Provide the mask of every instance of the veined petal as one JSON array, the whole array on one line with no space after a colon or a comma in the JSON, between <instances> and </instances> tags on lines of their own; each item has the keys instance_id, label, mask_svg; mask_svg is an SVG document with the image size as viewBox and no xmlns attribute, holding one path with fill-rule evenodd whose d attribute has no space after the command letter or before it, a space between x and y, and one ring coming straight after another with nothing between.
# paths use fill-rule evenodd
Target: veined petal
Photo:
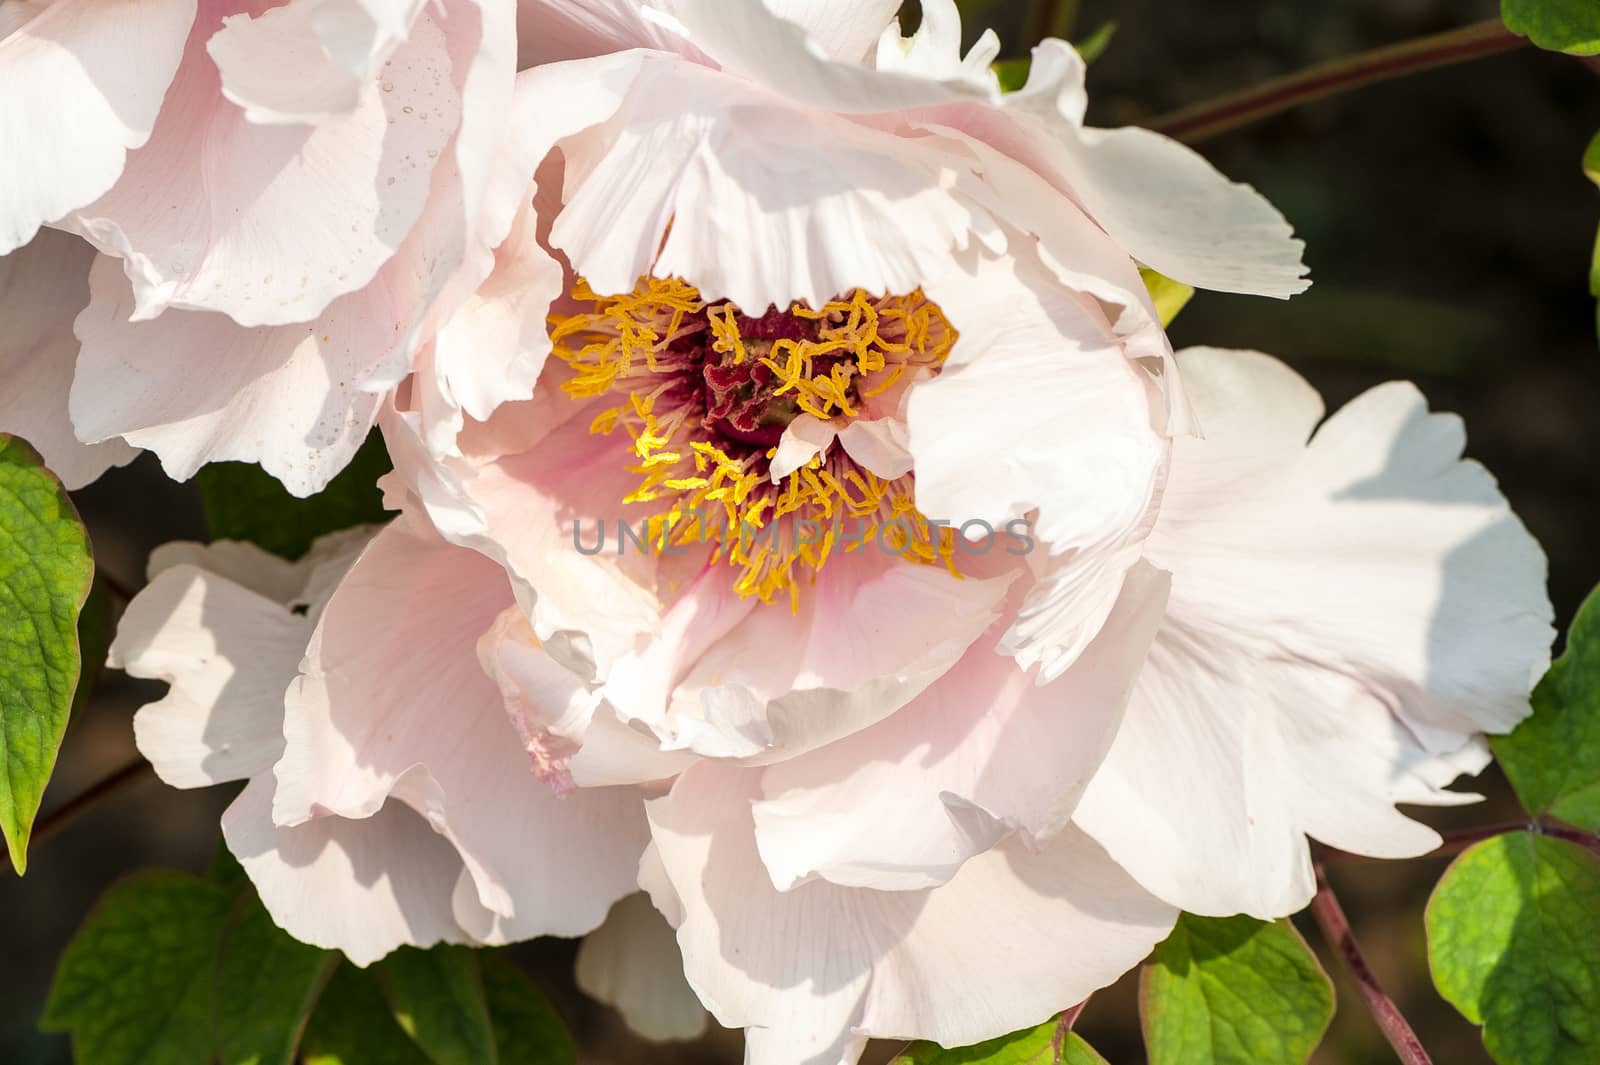
<instances>
[{"instance_id":1,"label":"veined petal","mask_svg":"<svg viewBox=\"0 0 1600 1065\"><path fill-rule=\"evenodd\" d=\"M961 662L912 703L880 723L819 750L767 769L754 813L757 844L775 886L786 891L814 875L839 885L890 890L926 888L948 881L968 861L1017 831L1035 843L1059 833L1112 741L1166 604L1169 577L1141 564L1130 576L1116 610L1083 657L1060 679L1046 686L993 646L1007 620L971 648Z\"/></svg>"},{"instance_id":2,"label":"veined petal","mask_svg":"<svg viewBox=\"0 0 1600 1065\"><path fill-rule=\"evenodd\" d=\"M929 1038L946 1045L966 1045L1035 1023L1120 976L1169 931L1177 912L1145 894L1088 839L1071 830L1036 854L1008 844L970 861L949 884L929 891L880 892L816 882L782 894L773 888L755 848L749 807L759 789L758 772L701 764L680 777L669 796L649 803L652 834L661 866L683 910L677 934L690 984L721 1024L747 1027L747 1061L760 1065L853 1064L868 1036Z\"/></svg>"},{"instance_id":3,"label":"veined petal","mask_svg":"<svg viewBox=\"0 0 1600 1065\"><path fill-rule=\"evenodd\" d=\"M405 240L428 201L433 171L463 115L442 21L424 11L390 61L382 86L370 82L354 111L314 126L257 125L222 95L218 72L204 45L221 24L218 9L209 4L192 29L184 61L150 141L130 157L121 180L110 192L73 215L66 225L121 260L134 289L136 318L149 319L169 308L218 311L247 327L303 322L316 317L333 300L367 285Z\"/></svg>"},{"instance_id":4,"label":"veined petal","mask_svg":"<svg viewBox=\"0 0 1600 1065\"><path fill-rule=\"evenodd\" d=\"M602 926L586 936L576 958L576 983L586 994L617 1009L631 1030L652 1041L691 1040L699 1037L708 1029L708 1015L687 982L674 930L642 891L618 901Z\"/></svg>"},{"instance_id":5,"label":"veined petal","mask_svg":"<svg viewBox=\"0 0 1600 1065\"><path fill-rule=\"evenodd\" d=\"M1028 561L1045 579L1006 642L1025 668L1042 663L1044 681L1058 675L1081 653L1109 612L1148 525L1165 453L1157 395L1146 371L1128 356L1094 296L1065 288L1038 260L1019 249L1006 258L978 255L925 286L961 334L955 350L940 375L911 389L906 407L918 507L929 518L1026 536L1039 542Z\"/></svg>"},{"instance_id":6,"label":"veined petal","mask_svg":"<svg viewBox=\"0 0 1600 1065\"><path fill-rule=\"evenodd\" d=\"M223 96L245 110L247 120L260 124L317 124L349 113L359 108L364 91L404 40L426 0L293 0L255 14L246 12L224 18L222 28L205 44L221 75Z\"/></svg>"},{"instance_id":7,"label":"veined petal","mask_svg":"<svg viewBox=\"0 0 1600 1065\"><path fill-rule=\"evenodd\" d=\"M956 579L941 567L908 563L869 544L830 559L801 599L798 614L773 606L758 607L733 626L676 678L663 730L672 748L686 748L708 757L744 759L754 765L782 761L845 737L897 711L952 668L999 614L1014 573Z\"/></svg>"},{"instance_id":8,"label":"veined petal","mask_svg":"<svg viewBox=\"0 0 1600 1065\"><path fill-rule=\"evenodd\" d=\"M350 461L375 421L382 398L359 387L374 345L381 351L393 338L383 318L370 315L363 294L340 300L315 324L245 329L220 313L172 311L150 322L129 322L135 298L115 259L100 255L90 272L90 301L74 325L82 347L70 402L72 422L81 438L96 442L118 438L158 453L169 476L185 481L207 462L234 460L260 463L297 496L315 494Z\"/></svg>"},{"instance_id":9,"label":"veined petal","mask_svg":"<svg viewBox=\"0 0 1600 1065\"><path fill-rule=\"evenodd\" d=\"M310 622L280 602L189 564L161 572L134 600L120 622L109 663L137 677L164 680L171 686L165 697L142 708L135 717L135 736L140 750L168 784L177 787L202 787L268 773L282 751L283 698L310 634Z\"/></svg>"},{"instance_id":10,"label":"veined petal","mask_svg":"<svg viewBox=\"0 0 1600 1065\"><path fill-rule=\"evenodd\" d=\"M137 452L118 439L86 445L75 436L68 414L68 399L79 351L72 322L89 298L88 273L95 254L91 246L68 234L44 230L26 247L0 258L0 320L6 324L0 335L0 431L27 439L68 489L78 489L97 479L106 469L131 462Z\"/></svg>"},{"instance_id":11,"label":"veined petal","mask_svg":"<svg viewBox=\"0 0 1600 1065\"><path fill-rule=\"evenodd\" d=\"M61 0L46 6L11 0L1 6L0 35L0 79L8 86L0 101L0 187L6 191L0 210L0 256L29 242L42 224L56 221L104 194L122 174L127 153L148 141L184 51L184 44L196 15L196 0Z\"/></svg>"},{"instance_id":12,"label":"veined petal","mask_svg":"<svg viewBox=\"0 0 1600 1065\"><path fill-rule=\"evenodd\" d=\"M425 820L400 802L389 802L371 817L355 820L329 815L292 828L272 823L272 778L266 775L253 780L223 814L222 827L226 844L247 872L274 921L297 939L328 949L340 950L357 966L372 964L400 946L428 947L440 942L473 942L455 920L451 908L452 888L463 873L461 857Z\"/></svg>"},{"instance_id":13,"label":"veined petal","mask_svg":"<svg viewBox=\"0 0 1600 1065\"><path fill-rule=\"evenodd\" d=\"M454 913L476 939L501 942L544 934L577 935L599 925L611 903L632 890L645 834L636 795L625 789L594 789L559 798L533 772L496 686L479 665L475 645L513 600L503 570L475 552L447 544L420 523L403 517L376 538L337 590L318 623L303 668L286 701L285 752L276 769L275 822L289 828L326 815L369 818L392 796L409 804L455 845L471 877L466 900L457 897ZM530 860L529 855L582 855L582 862Z\"/></svg>"},{"instance_id":14,"label":"veined petal","mask_svg":"<svg viewBox=\"0 0 1600 1065\"><path fill-rule=\"evenodd\" d=\"M909 292L979 234L989 241L999 237L986 212L950 192L961 178L962 159L831 115L791 108L723 74L680 60L655 57L645 61L615 120L568 141L566 201L550 237L598 292L629 292L642 274L685 277L704 291L752 310L804 300L815 306L858 287L872 292Z\"/></svg>"},{"instance_id":15,"label":"veined petal","mask_svg":"<svg viewBox=\"0 0 1600 1065\"><path fill-rule=\"evenodd\" d=\"M1311 435L1322 409L1315 392L1282 364L1260 354L1197 350L1179 356L1207 436L1175 441L1172 473L1146 557L1174 573L1172 604L1116 741L1075 818L1151 891L1195 913L1278 916L1303 907L1313 890L1306 835L1360 853L1393 858L1423 853L1437 845L1438 835L1394 811L1396 802L1439 804L1461 800L1441 788L1459 772L1483 765L1478 733L1507 731L1528 713L1528 692L1548 661L1551 610L1544 592L1544 557L1481 466L1460 460L1463 438L1457 419L1428 413L1421 396L1408 385L1384 385L1355 400Z\"/></svg>"}]
</instances>

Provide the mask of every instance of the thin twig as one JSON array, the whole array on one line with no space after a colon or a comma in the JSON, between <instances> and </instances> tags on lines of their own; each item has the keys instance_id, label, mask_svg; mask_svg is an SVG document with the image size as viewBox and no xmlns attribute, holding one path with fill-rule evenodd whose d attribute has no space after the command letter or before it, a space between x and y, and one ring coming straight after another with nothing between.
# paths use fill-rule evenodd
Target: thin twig
<instances>
[{"instance_id":1,"label":"thin twig","mask_svg":"<svg viewBox=\"0 0 1600 1065\"><path fill-rule=\"evenodd\" d=\"M111 594L121 600L124 606L130 603L136 593L120 580L104 570L98 568L94 578Z\"/></svg>"},{"instance_id":2,"label":"thin twig","mask_svg":"<svg viewBox=\"0 0 1600 1065\"><path fill-rule=\"evenodd\" d=\"M1204 102L1158 118L1148 126L1191 145L1307 103L1420 71L1437 68L1526 46L1529 40L1510 32L1499 19L1491 19L1471 26L1378 49L1327 63L1214 100Z\"/></svg>"},{"instance_id":3,"label":"thin twig","mask_svg":"<svg viewBox=\"0 0 1600 1065\"><path fill-rule=\"evenodd\" d=\"M1319 863L1316 868L1318 890L1311 904L1311 910L1325 937L1338 954L1358 986L1371 1014L1404 1065L1431 1065L1431 1059L1395 1003L1383 989L1367 963L1354 937L1347 919L1327 880L1324 870Z\"/></svg>"},{"instance_id":4,"label":"thin twig","mask_svg":"<svg viewBox=\"0 0 1600 1065\"><path fill-rule=\"evenodd\" d=\"M1512 832L1537 830L1534 823L1524 820L1462 830L1442 834L1442 845L1412 860L1453 856L1482 841ZM1339 863L1354 862L1376 862L1389 860L1318 846L1316 856L1319 861Z\"/></svg>"},{"instance_id":5,"label":"thin twig","mask_svg":"<svg viewBox=\"0 0 1600 1065\"><path fill-rule=\"evenodd\" d=\"M94 784L43 817L36 823L31 839L32 845L37 846L66 827L100 801L127 785L140 779L152 770L150 763L140 756Z\"/></svg>"},{"instance_id":6,"label":"thin twig","mask_svg":"<svg viewBox=\"0 0 1600 1065\"><path fill-rule=\"evenodd\" d=\"M1600 835L1574 828L1539 822L1531 826L1531 831L1553 838L1570 842L1587 849L1600 857Z\"/></svg>"},{"instance_id":7,"label":"thin twig","mask_svg":"<svg viewBox=\"0 0 1600 1065\"><path fill-rule=\"evenodd\" d=\"M1535 819L1510 822L1462 830L1443 834L1441 846L1416 858L1427 859L1454 856L1483 841L1510 833L1527 832L1564 840L1586 848L1600 856L1600 835L1582 830ZM1316 856L1319 861L1335 863L1389 861L1325 847L1318 847Z\"/></svg>"}]
</instances>

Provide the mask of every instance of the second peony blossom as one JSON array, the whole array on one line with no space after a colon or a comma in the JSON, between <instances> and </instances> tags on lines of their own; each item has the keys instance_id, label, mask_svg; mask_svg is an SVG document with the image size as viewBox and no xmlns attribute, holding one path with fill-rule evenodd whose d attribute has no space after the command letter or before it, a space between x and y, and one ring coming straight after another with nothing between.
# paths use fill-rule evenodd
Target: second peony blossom
<instances>
[{"instance_id":1,"label":"second peony blossom","mask_svg":"<svg viewBox=\"0 0 1600 1065\"><path fill-rule=\"evenodd\" d=\"M447 324L384 415L393 523L328 539L298 564L236 544L166 549L122 624L113 659L174 687L137 719L139 746L175 786L249 781L223 821L227 840L284 928L366 964L398 946L595 933L580 958L580 979L650 1035L692 1035L701 1003L722 1025L744 1028L752 1064L848 1065L873 1036L968 1044L1037 1023L1121 976L1169 932L1177 913L1287 915L1312 896L1309 839L1384 858L1426 852L1438 837L1394 806L1465 801L1445 786L1488 761L1482 737L1520 721L1551 641L1542 556L1481 467L1462 461L1462 429L1403 384L1374 389L1328 420L1309 385L1267 355L1170 348L1137 271L1142 264L1196 285L1282 296L1302 288L1298 246L1264 200L1153 133L1084 128L1081 61L1059 41L1040 48L1026 90L1003 97L989 72L991 38L963 57L954 5L930 0L915 38L886 25L898 4L623 2L531 5L512 151L529 195L486 283Z\"/></svg>"}]
</instances>

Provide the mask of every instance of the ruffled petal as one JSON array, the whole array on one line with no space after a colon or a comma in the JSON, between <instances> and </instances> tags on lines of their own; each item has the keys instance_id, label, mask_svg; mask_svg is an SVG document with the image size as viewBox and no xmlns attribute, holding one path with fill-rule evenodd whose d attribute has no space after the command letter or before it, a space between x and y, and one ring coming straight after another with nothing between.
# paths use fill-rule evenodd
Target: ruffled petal
<instances>
[{"instance_id":1,"label":"ruffled petal","mask_svg":"<svg viewBox=\"0 0 1600 1065\"><path fill-rule=\"evenodd\" d=\"M518 0L518 37L522 47L519 66L526 69L563 61L592 58L635 49L655 49L700 58L700 53L680 35L659 24L652 14L673 11L681 0L654 0L647 6L635 0Z\"/></svg>"},{"instance_id":2,"label":"ruffled petal","mask_svg":"<svg viewBox=\"0 0 1600 1065\"><path fill-rule=\"evenodd\" d=\"M181 59L196 11L196 0L60 0L45 7L13 1L0 6L11 33L0 33L0 78L8 87L0 99L0 187L6 191L0 209L0 256L30 241L42 224L55 221L106 193L122 174L128 151L146 144Z\"/></svg>"},{"instance_id":3,"label":"ruffled petal","mask_svg":"<svg viewBox=\"0 0 1600 1065\"><path fill-rule=\"evenodd\" d=\"M1094 843L1071 829L1036 854L1010 843L970 861L950 883L929 891L880 892L812 882L781 894L773 888L754 846L750 806L758 791L758 773L703 764L682 775L669 796L649 803L652 836L664 871L683 910L677 934L690 984L721 1024L747 1028L747 1060L755 1065L848 1065L856 1060L867 1037L928 1038L945 1045L967 1045L1036 1023L1121 976L1169 932L1177 912L1141 891Z\"/></svg>"},{"instance_id":4,"label":"ruffled petal","mask_svg":"<svg viewBox=\"0 0 1600 1065\"><path fill-rule=\"evenodd\" d=\"M504 566L538 639L572 669L589 678L604 675L616 659L633 648L639 637L655 633L661 625L661 604L653 589L657 555L622 544L622 499L637 488L632 442L620 433L607 438L589 433L589 416L558 393L566 420L529 448L479 467L465 460L435 460L422 445L420 420L399 412L385 420L385 435L396 463L396 479L450 542L475 549ZM526 412L510 407L502 417L512 421Z\"/></svg>"},{"instance_id":5,"label":"ruffled petal","mask_svg":"<svg viewBox=\"0 0 1600 1065\"><path fill-rule=\"evenodd\" d=\"M27 439L68 489L78 489L98 478L106 469L131 462L137 452L118 439L86 446L74 434L67 403L80 347L73 333L73 320L89 299L88 274L95 252L78 238L54 231L42 231L28 246L0 259L0 320L6 324L0 335L0 431Z\"/></svg>"},{"instance_id":6,"label":"ruffled petal","mask_svg":"<svg viewBox=\"0 0 1600 1065\"><path fill-rule=\"evenodd\" d=\"M781 18L802 27L810 44L826 55L844 62L858 62L865 59L901 7L899 0L763 0L768 9Z\"/></svg>"},{"instance_id":7,"label":"ruffled petal","mask_svg":"<svg viewBox=\"0 0 1600 1065\"><path fill-rule=\"evenodd\" d=\"M632 0L519 0L519 36L523 41L522 67L551 62L587 58L640 47L673 52L695 59L704 58L691 42L670 27L679 11L702 0L654 0L647 6ZM899 0L763 0L778 18L801 28L807 40L822 53L852 63L862 61L899 7Z\"/></svg>"},{"instance_id":8,"label":"ruffled petal","mask_svg":"<svg viewBox=\"0 0 1600 1065\"><path fill-rule=\"evenodd\" d=\"M136 597L121 620L108 661L133 676L166 681L171 686L167 696L140 709L133 724L139 748L165 782L176 787L201 787L269 772L282 750L283 699L310 634L310 623L287 607L233 582L185 564L163 572Z\"/></svg>"},{"instance_id":9,"label":"ruffled petal","mask_svg":"<svg viewBox=\"0 0 1600 1065\"><path fill-rule=\"evenodd\" d=\"M993 648L1002 627L974 645L960 663L911 704L879 724L812 753L767 769L762 782L763 797L754 807L757 844L775 886L786 891L814 875L839 885L890 890L926 888L948 881L969 859L990 849L1015 830L1036 842L1059 833L1110 745L1166 605L1168 576L1142 565L1130 574L1118 606L1085 655L1060 679L1046 686Z\"/></svg>"},{"instance_id":10,"label":"ruffled petal","mask_svg":"<svg viewBox=\"0 0 1600 1065\"><path fill-rule=\"evenodd\" d=\"M909 563L869 544L829 559L794 611L738 599L727 572L708 570L708 597L747 608L712 625L712 640L697 623L683 626L688 638L702 643L676 662L671 687L630 682L633 664L651 665L649 654L620 662L605 690L623 714L643 720L662 736L668 749L687 749L712 758L735 758L763 764L796 756L855 732L894 713L947 672L994 621L1014 574L956 579L942 568ZM624 694L653 694L656 701L647 707ZM670 613L664 631L669 633L676 615Z\"/></svg>"},{"instance_id":11,"label":"ruffled petal","mask_svg":"<svg viewBox=\"0 0 1600 1065\"><path fill-rule=\"evenodd\" d=\"M752 310L804 300L815 306L858 287L872 292L910 292L978 234L988 241L999 237L986 212L949 193L961 176L962 158L824 113L782 106L750 85L684 61L655 56L641 62L637 78L610 124L571 138L568 154L566 205L552 227L551 240L599 292L629 292L643 274L684 277L705 292Z\"/></svg>"},{"instance_id":12,"label":"ruffled petal","mask_svg":"<svg viewBox=\"0 0 1600 1065\"><path fill-rule=\"evenodd\" d=\"M370 81L354 111L313 126L258 125L222 95L217 69L203 46L221 24L215 8L209 8L195 24L173 91L149 142L130 157L123 177L108 194L75 214L68 224L104 251L120 258L134 290L136 318L149 319L170 308L221 312L248 327L313 320L334 299L365 287L394 254L423 213L437 162L462 118L462 102L441 22L428 12L419 16L407 42L394 52L381 86Z\"/></svg>"},{"instance_id":13,"label":"ruffled petal","mask_svg":"<svg viewBox=\"0 0 1600 1065\"><path fill-rule=\"evenodd\" d=\"M136 595L120 619L107 662L135 677L165 681L170 687L164 698L143 707L134 717L134 735L140 750L167 784L184 789L268 774L283 750L284 694L294 676L330 584L350 565L371 531L359 529L322 538L301 562L289 562L249 544L223 541L208 545L175 542L158 548L149 559L150 582Z\"/></svg>"},{"instance_id":14,"label":"ruffled petal","mask_svg":"<svg viewBox=\"0 0 1600 1065\"><path fill-rule=\"evenodd\" d=\"M287 828L329 814L355 818L371 817L391 796L409 803L456 846L471 876L470 892L481 910L456 902L456 916L479 941L500 942L544 934L576 935L599 925L611 903L632 890L645 834L637 797L625 789L588 789L560 799L535 774L506 712L502 694L477 663L476 644L513 600L503 570L475 552L453 547L411 519L402 518L377 537L337 590L323 614L287 700L284 755L276 767L275 822Z\"/></svg>"},{"instance_id":15,"label":"ruffled petal","mask_svg":"<svg viewBox=\"0 0 1600 1065\"><path fill-rule=\"evenodd\" d=\"M272 822L272 779L260 776L252 781L222 815L224 840L251 879L272 918L293 937L314 945L341 951L358 966L370 965L402 945L426 948L440 942L473 942L451 914L451 891L463 871L460 856L419 816L400 802L390 802L369 818L358 820L327 816L287 829Z\"/></svg>"},{"instance_id":16,"label":"ruffled petal","mask_svg":"<svg viewBox=\"0 0 1600 1065\"><path fill-rule=\"evenodd\" d=\"M244 109L247 120L257 124L320 123L356 111L369 84L403 42L426 0L292 0L256 14L244 13L224 18L222 27L205 45L220 72L223 96Z\"/></svg>"},{"instance_id":17,"label":"ruffled petal","mask_svg":"<svg viewBox=\"0 0 1600 1065\"><path fill-rule=\"evenodd\" d=\"M1094 297L1062 287L1037 258L1018 250L1006 258L979 256L924 286L961 335L940 375L911 389L908 401L909 448L915 462L917 505L925 515L960 527L973 522L1043 542L1029 562L1046 577L1039 596L1064 583L1073 594L1054 596L1048 625L1036 624L1039 599L1030 601L1007 647L1027 667L1044 664L1043 680L1058 676L1087 645L1116 600L1122 577L1146 528L1165 454L1158 395L1145 369L1129 359Z\"/></svg>"},{"instance_id":18,"label":"ruffled petal","mask_svg":"<svg viewBox=\"0 0 1600 1065\"><path fill-rule=\"evenodd\" d=\"M490 249L506 238L534 168L514 152L499 152L513 102L508 7L465 3L450 10L450 68L465 106L452 146L434 170L431 199L418 222L372 284L331 304L315 322L245 331L215 313L169 311L152 323L127 323L134 302L125 282L98 268L93 279L95 303L77 325L94 373L81 375L74 409L80 433L89 439L130 435L161 453L169 473L182 479L207 461L258 461L297 495L319 492L365 440L384 391L406 376L421 340L490 272L494 259Z\"/></svg>"},{"instance_id":19,"label":"ruffled petal","mask_svg":"<svg viewBox=\"0 0 1600 1065\"><path fill-rule=\"evenodd\" d=\"M436 454L451 454L468 417L486 422L501 404L530 399L552 347L546 323L552 303L561 295L566 278L562 267L538 241L534 211L525 206L506 241L494 252L494 270L441 327L430 352L418 365L416 378L429 449Z\"/></svg>"},{"instance_id":20,"label":"ruffled petal","mask_svg":"<svg viewBox=\"0 0 1600 1065\"><path fill-rule=\"evenodd\" d=\"M673 929L651 903L642 891L618 901L602 926L586 936L575 960L578 987L590 996L617 1009L631 1031L653 1041L692 1040L705 1033L709 1017L685 979L682 959Z\"/></svg>"},{"instance_id":21,"label":"ruffled petal","mask_svg":"<svg viewBox=\"0 0 1600 1065\"><path fill-rule=\"evenodd\" d=\"M1260 354L1196 350L1179 356L1206 438L1180 440L1148 558L1174 573L1172 603L1113 749L1085 795L1076 819L1152 892L1195 913L1279 916L1301 908L1314 891L1306 835L1345 849L1385 857L1418 855L1438 845L1438 834L1393 810L1396 802L1439 804L1461 801L1443 788L1457 773L1483 765L1479 731L1506 732L1529 712L1528 693L1548 662L1551 610L1544 591L1545 559L1481 466L1460 460L1463 441L1459 420L1430 413L1410 385L1382 385L1354 401L1311 435L1322 408L1313 390L1283 365Z\"/></svg>"},{"instance_id":22,"label":"ruffled petal","mask_svg":"<svg viewBox=\"0 0 1600 1065\"><path fill-rule=\"evenodd\" d=\"M75 324L82 348L70 403L73 424L81 437L95 442L118 438L158 453L169 476L186 481L205 463L234 460L259 463L301 497L321 490L353 457L375 422L382 396L361 389L364 358L393 340L386 317L373 317L361 295L337 302L318 323L244 330L220 313L170 312L151 322L129 322L135 300L116 260L101 255L90 272L90 302Z\"/></svg>"},{"instance_id":23,"label":"ruffled petal","mask_svg":"<svg viewBox=\"0 0 1600 1065\"><path fill-rule=\"evenodd\" d=\"M1137 128L1106 130L1083 126L1084 63L1070 44L1049 39L1035 49L1029 82L1021 92L1006 95L997 107L958 106L935 109L913 120L966 132L1032 168L1078 204L1132 257L1168 276L1200 288L1287 298L1307 288L1302 242L1294 239L1292 227L1264 197L1248 186L1230 181L1194 150L1153 131Z\"/></svg>"}]
</instances>

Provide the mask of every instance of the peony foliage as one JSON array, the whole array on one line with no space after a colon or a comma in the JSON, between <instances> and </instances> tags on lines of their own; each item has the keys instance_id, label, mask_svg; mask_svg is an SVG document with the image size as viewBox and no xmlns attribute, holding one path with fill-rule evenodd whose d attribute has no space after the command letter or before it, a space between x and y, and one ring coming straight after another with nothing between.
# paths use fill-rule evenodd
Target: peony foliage
<instances>
[{"instance_id":1,"label":"peony foliage","mask_svg":"<svg viewBox=\"0 0 1600 1065\"><path fill-rule=\"evenodd\" d=\"M273 8L225 0L0 0L0 143L26 146L0 167L0 830L21 876L42 803L41 838L147 767L174 789L229 788L218 861L207 876L147 869L111 885L61 954L39 1025L68 1036L77 1065L576 1065L579 1043L514 944L576 938L576 985L640 1038L671 1043L738 1029L748 1065L1106 1065L1092 1034L1105 987L1134 979L1150 1065L1308 1065L1340 1008L1327 968L1344 967L1401 1062L1429 1060L1356 942L1333 890L1361 864L1452 856L1417 927L1436 992L1472 1024L1496 1065L1589 1065L1600 1060L1600 590L1581 610L1554 665L1545 555L1448 416L1408 383L1381 384L1334 411L1287 363L1261 352L1174 347L1165 330L1204 291L1289 299L1308 285L1300 240L1265 196L1222 175L1181 138L1258 116L1248 95L1151 130L1087 125L1086 64L1112 44L1115 23L1069 45L1074 5L1040 5L1031 59L974 30L999 4L928 0L907 20L894 0L293 0ZM137 588L96 581L91 538L68 495L148 450L172 479L197 481L212 541L156 548ZM70 803L43 803L63 737L105 664L167 687L132 720L141 760ZM1591 0L1510 0L1476 40L1600 54L1600 16ZM1446 836L1418 811L1476 800L1451 786L1497 762L1525 810L1522 822ZM1600 138L1583 167L1600 184Z\"/></svg>"}]
</instances>

